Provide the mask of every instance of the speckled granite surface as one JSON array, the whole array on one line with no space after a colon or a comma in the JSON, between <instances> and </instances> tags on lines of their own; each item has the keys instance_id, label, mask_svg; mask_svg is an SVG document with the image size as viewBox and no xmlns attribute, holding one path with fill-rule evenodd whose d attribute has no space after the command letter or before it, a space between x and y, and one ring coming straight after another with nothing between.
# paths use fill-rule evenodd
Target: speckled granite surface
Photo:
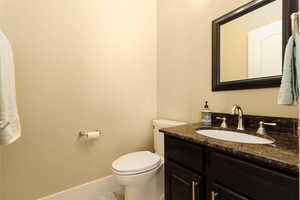
<instances>
[{"instance_id":1,"label":"speckled granite surface","mask_svg":"<svg viewBox=\"0 0 300 200\"><path fill-rule=\"evenodd\" d=\"M264 127L268 133L269 130L270 132L275 131L282 133L285 133L297 135L298 129L298 119L294 118L275 117L265 116L247 115L243 115L243 119L244 123L243 123L246 129L250 129L257 130L259 126L259 122L261 121L271 123L276 123L276 126L264 126ZM221 125L222 121L223 120L217 120L216 117L226 117L226 121L228 126L233 128L237 126L238 122L238 117L239 116L226 113L212 113L212 122L213 126L215 126L219 127Z\"/></svg>"},{"instance_id":2,"label":"speckled granite surface","mask_svg":"<svg viewBox=\"0 0 300 200\"><path fill-rule=\"evenodd\" d=\"M298 151L298 137L291 134L284 133L272 132L268 133L270 137L276 140L274 145L245 144L225 141L206 137L199 134L194 131L201 129L221 129L217 127L208 126L204 126L200 123L196 123L194 124L189 124L182 126L161 129L161 131L168 135L172 136L203 145L229 154L234 155L265 165L288 172L295 174L298 174L298 162L299 158ZM255 132L255 130L242 131L245 133L258 136ZM232 129L225 129L228 130L234 130Z\"/></svg>"}]
</instances>

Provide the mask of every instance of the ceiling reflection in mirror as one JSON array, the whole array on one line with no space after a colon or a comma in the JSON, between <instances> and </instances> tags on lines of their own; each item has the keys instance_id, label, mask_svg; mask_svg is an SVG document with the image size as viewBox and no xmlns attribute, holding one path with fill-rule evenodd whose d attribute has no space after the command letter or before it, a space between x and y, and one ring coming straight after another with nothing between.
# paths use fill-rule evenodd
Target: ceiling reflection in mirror
<instances>
[{"instance_id":1,"label":"ceiling reflection in mirror","mask_svg":"<svg viewBox=\"0 0 300 200\"><path fill-rule=\"evenodd\" d=\"M281 75L282 73L282 0L277 0L247 14L233 20L220 26L220 76L221 82L265 77Z\"/></svg>"}]
</instances>

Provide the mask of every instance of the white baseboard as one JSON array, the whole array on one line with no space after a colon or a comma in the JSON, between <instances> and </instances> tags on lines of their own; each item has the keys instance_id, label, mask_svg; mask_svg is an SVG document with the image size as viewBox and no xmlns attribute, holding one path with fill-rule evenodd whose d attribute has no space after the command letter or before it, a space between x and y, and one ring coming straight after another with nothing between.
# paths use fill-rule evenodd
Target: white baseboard
<instances>
[{"instance_id":1,"label":"white baseboard","mask_svg":"<svg viewBox=\"0 0 300 200\"><path fill-rule=\"evenodd\" d=\"M113 176L108 176L85 184L74 187L69 189L49 196L39 199L40 200L113 200L116 198L111 198L113 192L119 192L123 190L123 187L116 183L116 182Z\"/></svg>"}]
</instances>

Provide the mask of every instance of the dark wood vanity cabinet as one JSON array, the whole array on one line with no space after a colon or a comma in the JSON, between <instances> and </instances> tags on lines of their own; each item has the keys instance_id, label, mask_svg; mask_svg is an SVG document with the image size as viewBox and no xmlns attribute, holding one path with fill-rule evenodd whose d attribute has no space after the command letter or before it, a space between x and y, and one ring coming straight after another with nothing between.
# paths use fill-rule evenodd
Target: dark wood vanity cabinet
<instances>
[{"instance_id":1,"label":"dark wood vanity cabinet","mask_svg":"<svg viewBox=\"0 0 300 200\"><path fill-rule=\"evenodd\" d=\"M287 174L255 164L233 156L218 152L213 149L180 139L165 135L165 194L166 200L299 200L298 188L299 190L298 176Z\"/></svg>"},{"instance_id":2,"label":"dark wood vanity cabinet","mask_svg":"<svg viewBox=\"0 0 300 200\"><path fill-rule=\"evenodd\" d=\"M262 167L236 158L212 151L208 151L207 156L207 174L212 183L218 183L222 185L227 186L233 190L238 192L252 199L259 200L269 199L276 200L274 199L283 200L283 199L290 200L298 200L298 178L286 175L279 172Z\"/></svg>"},{"instance_id":3,"label":"dark wood vanity cabinet","mask_svg":"<svg viewBox=\"0 0 300 200\"><path fill-rule=\"evenodd\" d=\"M209 195L208 199L221 200L249 200L248 198L244 197L237 193L231 190L230 189L220 185L216 183L212 183L211 186L210 197Z\"/></svg>"},{"instance_id":4,"label":"dark wood vanity cabinet","mask_svg":"<svg viewBox=\"0 0 300 200\"><path fill-rule=\"evenodd\" d=\"M174 163L170 162L166 162L165 178L167 183L165 188L166 192L166 199L173 200L189 200L187 199L196 200L203 200L204 194L204 182L202 176L199 175L179 166Z\"/></svg>"}]
</instances>

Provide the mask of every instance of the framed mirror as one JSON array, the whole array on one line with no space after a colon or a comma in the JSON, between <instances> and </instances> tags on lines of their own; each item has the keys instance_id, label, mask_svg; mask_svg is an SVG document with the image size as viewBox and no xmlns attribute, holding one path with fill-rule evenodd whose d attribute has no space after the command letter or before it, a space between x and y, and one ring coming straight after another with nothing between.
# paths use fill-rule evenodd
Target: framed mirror
<instances>
[{"instance_id":1,"label":"framed mirror","mask_svg":"<svg viewBox=\"0 0 300 200\"><path fill-rule=\"evenodd\" d=\"M279 87L281 82L284 53L285 47L291 34L291 24L290 15L298 10L298 0L255 0L213 21L213 31L212 44L213 48L212 57L212 90L214 91L247 89L275 87Z\"/></svg>"}]
</instances>

